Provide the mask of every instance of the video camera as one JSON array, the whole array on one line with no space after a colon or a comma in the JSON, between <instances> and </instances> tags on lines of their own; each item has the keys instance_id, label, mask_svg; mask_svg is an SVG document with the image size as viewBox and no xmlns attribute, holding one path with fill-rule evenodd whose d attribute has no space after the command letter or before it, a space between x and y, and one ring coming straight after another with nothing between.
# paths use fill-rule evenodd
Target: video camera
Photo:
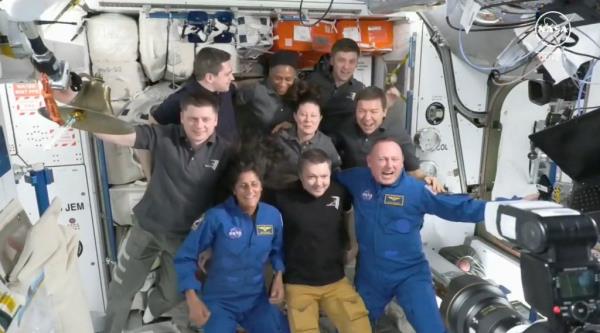
<instances>
[{"instance_id":1,"label":"video camera","mask_svg":"<svg viewBox=\"0 0 600 333\"><path fill-rule=\"evenodd\" d=\"M521 277L525 298L534 310L545 316L548 320L531 324L510 305L500 288L476 276L464 275L453 278L448 287L448 292L442 302L441 310L449 331L454 333L473 332L524 332L528 333L543 332L598 332L594 325L600 323L600 265L592 255L591 250L597 241L598 227L593 219L574 210L551 202L538 201L490 202L486 216L486 230L497 230L499 235L521 249L520 261Z\"/></svg>"}]
</instances>

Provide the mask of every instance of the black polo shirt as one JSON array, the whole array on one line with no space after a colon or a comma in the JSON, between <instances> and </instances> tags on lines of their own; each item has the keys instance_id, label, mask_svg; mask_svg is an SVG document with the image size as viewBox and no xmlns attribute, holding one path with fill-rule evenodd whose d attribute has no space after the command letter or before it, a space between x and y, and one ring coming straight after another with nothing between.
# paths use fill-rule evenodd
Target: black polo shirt
<instances>
[{"instance_id":1,"label":"black polo shirt","mask_svg":"<svg viewBox=\"0 0 600 333\"><path fill-rule=\"evenodd\" d=\"M202 145L198 149L192 150L181 125L140 125L135 127L136 135L135 148L151 150L153 158L152 176L143 197L133 210L140 226L147 231L185 236L189 233L191 224L206 210L215 204L215 195L219 183L231 157L231 146L219 136L214 134Z\"/></svg>"},{"instance_id":2,"label":"black polo shirt","mask_svg":"<svg viewBox=\"0 0 600 333\"><path fill-rule=\"evenodd\" d=\"M344 261L345 251L348 244L348 234L344 219L344 212L350 210L351 204L349 195L341 185L332 181L328 190L321 197L316 198L304 190L299 181L291 189L278 191L273 194L273 203L281 212L284 223L284 249L286 265L284 276L285 283L321 286L340 281L344 276Z\"/></svg>"},{"instance_id":3,"label":"black polo shirt","mask_svg":"<svg viewBox=\"0 0 600 333\"><path fill-rule=\"evenodd\" d=\"M406 171L413 171L419 169L420 162L416 154L416 149L410 136L404 129L397 126L390 126L385 122L370 135L366 135L358 125L354 119L344 124L341 129L334 138L335 143L342 160L342 168L345 169L355 167L367 167L366 158L370 151L374 142L383 137L390 137L395 139L402 149L404 157L404 167Z\"/></svg>"},{"instance_id":4,"label":"black polo shirt","mask_svg":"<svg viewBox=\"0 0 600 333\"><path fill-rule=\"evenodd\" d=\"M315 87L319 90L321 111L323 119L320 125L320 130L324 133L328 135L335 133L339 129L339 125L354 117L356 106L354 99L357 93L365 88L364 84L353 78L337 88L335 81L330 71L317 70L310 75L307 80L311 87Z\"/></svg>"},{"instance_id":5,"label":"black polo shirt","mask_svg":"<svg viewBox=\"0 0 600 333\"><path fill-rule=\"evenodd\" d=\"M240 132L244 133L246 129L257 130L264 134L270 134L273 128L284 121L293 122L293 113L297 106L295 102L285 100L274 90L266 79L258 83L241 87L237 92L235 98L235 104L237 113L238 125L240 128Z\"/></svg>"},{"instance_id":6,"label":"black polo shirt","mask_svg":"<svg viewBox=\"0 0 600 333\"><path fill-rule=\"evenodd\" d=\"M187 94L194 95L202 94L215 96L219 103L219 117L216 131L218 135L230 142L237 142L239 137L233 104L233 97L235 93L235 87L232 83L228 92L211 92L199 84L197 80L191 78L184 83L180 89L172 94L159 105L152 113L153 118L160 124L180 124L180 102L183 96Z\"/></svg>"}]
</instances>

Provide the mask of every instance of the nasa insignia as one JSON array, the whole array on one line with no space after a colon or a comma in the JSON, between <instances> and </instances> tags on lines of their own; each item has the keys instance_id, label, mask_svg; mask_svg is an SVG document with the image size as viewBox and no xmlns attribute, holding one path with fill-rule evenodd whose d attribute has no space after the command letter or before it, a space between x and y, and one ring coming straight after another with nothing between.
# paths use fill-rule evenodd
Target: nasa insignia
<instances>
[{"instance_id":1,"label":"nasa insignia","mask_svg":"<svg viewBox=\"0 0 600 333\"><path fill-rule=\"evenodd\" d=\"M364 191L361 196L363 200L368 201L372 200L373 196L372 192L368 189Z\"/></svg>"},{"instance_id":2,"label":"nasa insignia","mask_svg":"<svg viewBox=\"0 0 600 333\"><path fill-rule=\"evenodd\" d=\"M231 239L239 239L242 235L242 230L238 227L233 227L229 230L228 235L228 237Z\"/></svg>"}]
</instances>

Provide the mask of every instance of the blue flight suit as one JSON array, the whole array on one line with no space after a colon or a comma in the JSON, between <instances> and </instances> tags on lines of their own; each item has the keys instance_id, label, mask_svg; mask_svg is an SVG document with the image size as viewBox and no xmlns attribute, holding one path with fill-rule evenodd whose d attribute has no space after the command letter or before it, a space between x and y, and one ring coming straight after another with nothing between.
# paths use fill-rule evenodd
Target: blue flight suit
<instances>
[{"instance_id":1,"label":"blue flight suit","mask_svg":"<svg viewBox=\"0 0 600 333\"><path fill-rule=\"evenodd\" d=\"M484 220L485 201L475 200L465 195L435 195L420 181L403 172L398 180L390 186L382 186L376 182L368 168L353 168L339 172L336 176L339 182L346 186L352 196L355 213L355 225L359 248L359 254L355 284L368 309L371 322L375 323L382 315L385 307L394 296L403 308L409 321L418 333L439 333L445 330L436 302L430 269L422 248L420 232L425 214L433 214L448 220L478 222Z\"/></svg>"},{"instance_id":2,"label":"blue flight suit","mask_svg":"<svg viewBox=\"0 0 600 333\"><path fill-rule=\"evenodd\" d=\"M269 258L274 271L284 271L282 238L283 236L281 215L277 209L267 204L259 203L255 221L241 210L232 196L223 203L207 211L201 220L194 223L193 231L187 237L174 259L179 291L183 293L187 290L194 289L197 293L202 292L202 299L212 314L203 329L207 333L234 333L238 323L251 333L277 333L289 331L287 321L277 307L269 303L264 278L264 266ZM210 247L213 253L206 280L203 286L196 277L198 255Z\"/></svg>"}]
</instances>

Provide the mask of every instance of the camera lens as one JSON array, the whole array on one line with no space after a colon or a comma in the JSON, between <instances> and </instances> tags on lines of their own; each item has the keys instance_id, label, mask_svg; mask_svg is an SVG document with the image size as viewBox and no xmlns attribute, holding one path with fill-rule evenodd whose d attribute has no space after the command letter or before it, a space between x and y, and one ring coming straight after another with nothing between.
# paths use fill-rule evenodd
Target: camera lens
<instances>
[{"instance_id":1,"label":"camera lens","mask_svg":"<svg viewBox=\"0 0 600 333\"><path fill-rule=\"evenodd\" d=\"M448 286L448 292L442 301L441 308L442 315L446 325L450 332L455 333L504 333L513 327L522 324L526 322L517 311L513 309L501 290L496 286L476 276L470 275L462 275L453 279Z\"/></svg>"}]
</instances>

